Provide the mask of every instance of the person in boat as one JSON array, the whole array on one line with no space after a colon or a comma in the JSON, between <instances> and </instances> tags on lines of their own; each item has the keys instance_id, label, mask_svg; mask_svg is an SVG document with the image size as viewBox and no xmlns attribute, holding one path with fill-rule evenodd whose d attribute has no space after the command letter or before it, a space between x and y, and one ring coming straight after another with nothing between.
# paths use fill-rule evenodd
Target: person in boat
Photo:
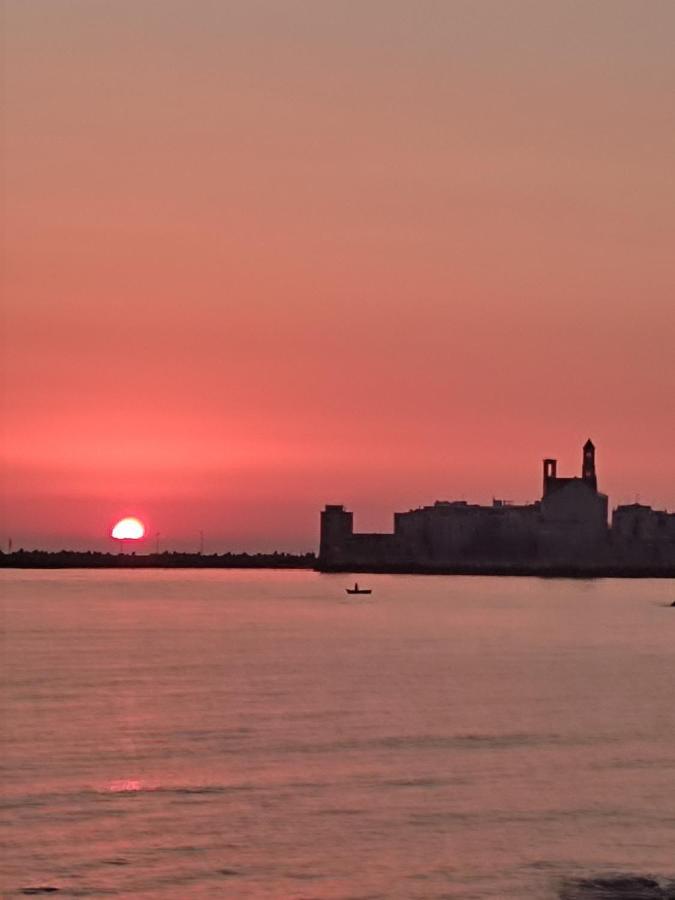
<instances>
[{"instance_id":1,"label":"person in boat","mask_svg":"<svg viewBox=\"0 0 675 900\"><path fill-rule=\"evenodd\" d=\"M356 581L353 588L347 588L346 590L348 594L371 594L371 589L364 588L360 588Z\"/></svg>"}]
</instances>

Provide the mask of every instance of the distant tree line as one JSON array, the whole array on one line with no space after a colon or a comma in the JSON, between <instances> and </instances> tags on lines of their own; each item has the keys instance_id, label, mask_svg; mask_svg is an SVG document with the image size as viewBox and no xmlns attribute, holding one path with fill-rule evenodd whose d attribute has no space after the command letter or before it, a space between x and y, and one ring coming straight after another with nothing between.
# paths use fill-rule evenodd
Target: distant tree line
<instances>
[{"instance_id":1,"label":"distant tree line","mask_svg":"<svg viewBox=\"0 0 675 900\"><path fill-rule=\"evenodd\" d=\"M42 569L73 568L267 568L312 569L316 563L315 553L295 554L282 552L262 553L236 553L210 554L188 553L166 551L158 554L140 554L132 553L118 554L95 551L73 551L69 550L53 551L20 549L10 553L0 552L0 568L38 568Z\"/></svg>"}]
</instances>

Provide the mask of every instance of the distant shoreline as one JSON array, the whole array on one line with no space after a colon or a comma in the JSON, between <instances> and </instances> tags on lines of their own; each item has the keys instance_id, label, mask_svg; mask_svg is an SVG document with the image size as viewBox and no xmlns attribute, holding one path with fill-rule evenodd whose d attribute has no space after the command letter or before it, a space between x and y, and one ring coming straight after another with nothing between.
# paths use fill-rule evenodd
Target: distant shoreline
<instances>
[{"instance_id":1,"label":"distant shoreline","mask_svg":"<svg viewBox=\"0 0 675 900\"><path fill-rule=\"evenodd\" d=\"M572 579L623 578L639 579L652 578L675 579L675 566L617 565L619 564L591 566L550 565L492 565L488 564L447 566L439 567L415 565L354 567L329 567L318 564L317 570L324 573L387 574L465 576L512 577L561 578Z\"/></svg>"},{"instance_id":2,"label":"distant shoreline","mask_svg":"<svg viewBox=\"0 0 675 900\"><path fill-rule=\"evenodd\" d=\"M675 565L627 565L614 564L578 566L565 565L505 564L468 564L440 567L416 565L358 566L324 566L314 553L298 554L282 553L256 554L244 553L206 554L171 552L156 554L117 554L100 552L19 550L11 553L0 553L0 568L27 569L264 569L303 569L329 574L376 574L559 578L574 579L619 578L641 579L646 578L675 579Z\"/></svg>"},{"instance_id":3,"label":"distant shoreline","mask_svg":"<svg viewBox=\"0 0 675 900\"><path fill-rule=\"evenodd\" d=\"M201 569L214 568L266 568L289 569L313 569L316 564L316 554L264 553L257 554L241 553L209 554L170 552L155 554L138 554L133 553L117 554L92 551L67 551L20 550L10 553L0 553L0 568L41 569L137 569L160 568L164 569L181 568Z\"/></svg>"}]
</instances>

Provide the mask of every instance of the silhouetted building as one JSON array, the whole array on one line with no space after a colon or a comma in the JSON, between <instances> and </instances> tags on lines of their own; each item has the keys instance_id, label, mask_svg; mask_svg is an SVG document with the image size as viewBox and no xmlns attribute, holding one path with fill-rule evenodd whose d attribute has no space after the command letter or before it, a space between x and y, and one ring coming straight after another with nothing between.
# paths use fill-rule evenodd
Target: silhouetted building
<instances>
[{"instance_id":1,"label":"silhouetted building","mask_svg":"<svg viewBox=\"0 0 675 900\"><path fill-rule=\"evenodd\" d=\"M581 477L567 477L561 478L557 476L557 462L554 458L544 460L543 496L540 505L540 515L537 524L539 553L544 557L554 559L579 558L585 560L589 558L594 559L607 550L608 528L608 497L598 492L595 462L595 448L590 438L583 447Z\"/></svg>"},{"instance_id":2,"label":"silhouetted building","mask_svg":"<svg viewBox=\"0 0 675 900\"><path fill-rule=\"evenodd\" d=\"M660 510L655 510L648 506L635 503L617 507L612 516L612 541L615 553L623 558L636 564L647 563L659 564L675 561L675 514Z\"/></svg>"},{"instance_id":3,"label":"silhouetted building","mask_svg":"<svg viewBox=\"0 0 675 900\"><path fill-rule=\"evenodd\" d=\"M622 551L624 539L613 538L608 523L608 497L598 491L594 444L589 439L583 447L580 477L557 477L557 460L548 458L543 461L543 489L541 501L518 506L499 499L487 506L458 501L437 501L433 505L394 514L394 530L390 533L354 533L353 514L340 505L328 505L321 514L321 531L319 567L324 569L385 568L440 570L467 567L513 567L533 565L566 566L611 565ZM675 562L674 527L675 515L654 512L647 507L640 507L641 513L632 517L621 506L614 516L618 516L617 534L631 534L631 541L645 545L633 549L632 557L636 562L656 558L654 553L645 555L645 546L660 540L658 558Z\"/></svg>"}]
</instances>

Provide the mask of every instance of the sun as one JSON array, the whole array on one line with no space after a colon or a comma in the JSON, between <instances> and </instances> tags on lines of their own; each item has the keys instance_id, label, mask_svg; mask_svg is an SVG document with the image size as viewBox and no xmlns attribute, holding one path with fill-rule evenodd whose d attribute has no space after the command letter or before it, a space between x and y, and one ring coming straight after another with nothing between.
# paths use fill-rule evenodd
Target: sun
<instances>
[{"instance_id":1,"label":"sun","mask_svg":"<svg viewBox=\"0 0 675 900\"><path fill-rule=\"evenodd\" d=\"M111 534L113 538L120 540L135 539L139 539L143 537L145 533L145 528L141 521L134 517L127 517L117 522L113 528Z\"/></svg>"}]
</instances>

